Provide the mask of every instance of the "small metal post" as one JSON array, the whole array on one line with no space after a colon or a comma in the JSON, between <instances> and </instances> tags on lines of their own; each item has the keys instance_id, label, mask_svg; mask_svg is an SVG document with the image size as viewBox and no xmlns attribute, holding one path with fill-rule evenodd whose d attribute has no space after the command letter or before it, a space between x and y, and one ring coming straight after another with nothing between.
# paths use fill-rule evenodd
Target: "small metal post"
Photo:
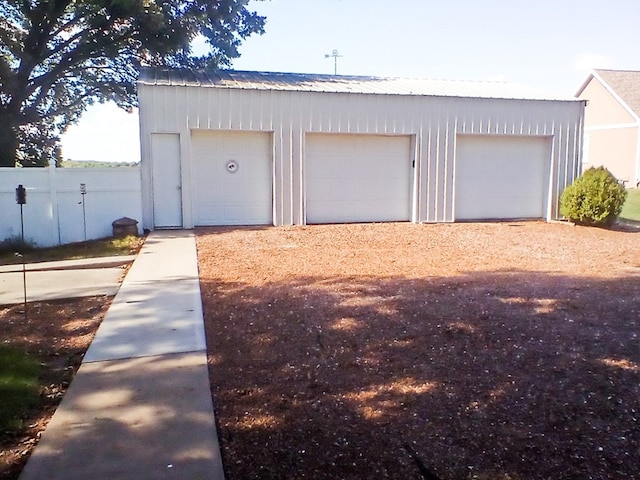
<instances>
[{"instance_id":1,"label":"small metal post","mask_svg":"<svg viewBox=\"0 0 640 480\"><path fill-rule=\"evenodd\" d=\"M24 314L25 322L28 321L27 299L26 278L26 263L24 253L25 242L24 235L24 224L23 205L26 204L26 190L21 183L16 190L16 201L20 206L21 232L21 248L22 252L19 252L19 255L22 259L23 284L24 304Z\"/></svg>"},{"instance_id":2,"label":"small metal post","mask_svg":"<svg viewBox=\"0 0 640 480\"><path fill-rule=\"evenodd\" d=\"M81 200L83 212L83 222L84 240L86 243L87 239L86 215L85 200L87 192L86 184L81 182L80 187L80 191L82 200Z\"/></svg>"}]
</instances>

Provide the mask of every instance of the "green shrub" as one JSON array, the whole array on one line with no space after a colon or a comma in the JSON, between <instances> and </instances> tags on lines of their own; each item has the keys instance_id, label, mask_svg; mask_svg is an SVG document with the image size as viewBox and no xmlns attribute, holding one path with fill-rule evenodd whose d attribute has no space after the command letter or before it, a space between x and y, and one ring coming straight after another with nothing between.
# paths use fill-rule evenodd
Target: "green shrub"
<instances>
[{"instance_id":1,"label":"green shrub","mask_svg":"<svg viewBox=\"0 0 640 480\"><path fill-rule=\"evenodd\" d=\"M589 225L610 225L620 213L626 198L627 193L625 189L605 167L592 168L587 170L571 185L565 189L560 198L560 213L565 217L577 223Z\"/></svg>"}]
</instances>

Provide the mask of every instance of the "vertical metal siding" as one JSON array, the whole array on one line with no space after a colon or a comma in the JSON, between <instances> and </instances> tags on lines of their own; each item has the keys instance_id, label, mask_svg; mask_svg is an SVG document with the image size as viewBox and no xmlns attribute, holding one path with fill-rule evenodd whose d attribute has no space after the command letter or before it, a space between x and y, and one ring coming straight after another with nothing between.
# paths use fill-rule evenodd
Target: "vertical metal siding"
<instances>
[{"instance_id":1,"label":"vertical metal siding","mask_svg":"<svg viewBox=\"0 0 640 480\"><path fill-rule=\"evenodd\" d=\"M411 158L413 165L411 183L411 222L417 222L419 217L418 214L420 206L420 191L419 187L420 183L420 164L416 160L418 157L418 152L420 151L422 142L422 135L418 134L413 136L411 152L412 158Z\"/></svg>"},{"instance_id":2,"label":"vertical metal siding","mask_svg":"<svg viewBox=\"0 0 640 480\"><path fill-rule=\"evenodd\" d=\"M141 139L144 161L149 163L147 136L152 132L180 133L188 144L190 137L190 130L198 128L269 131L274 132L274 223L278 225L301 224L304 217L304 133L343 133L413 135L416 139L416 178L413 220L420 222L448 222L453 220L454 202L455 148L457 134L504 135L531 135L552 137L552 162L548 211L548 219L558 217L557 200L560 192L573 180L579 171L583 115L583 104L579 102L438 97L224 89L218 88L139 85L141 111ZM190 163L190 151L187 145L183 153L183 163ZM191 168L186 168L184 182L190 185ZM144 168L143 176L150 173Z\"/></svg>"},{"instance_id":3,"label":"vertical metal siding","mask_svg":"<svg viewBox=\"0 0 640 480\"><path fill-rule=\"evenodd\" d=\"M302 162L304 137L301 129L294 131L292 128L292 173L293 171L292 180L293 185L292 192L292 200L291 224L302 224L304 220L303 187L304 181L304 174ZM286 221L282 223L288 224Z\"/></svg>"},{"instance_id":4,"label":"vertical metal siding","mask_svg":"<svg viewBox=\"0 0 640 480\"><path fill-rule=\"evenodd\" d=\"M442 217L446 221L454 221L454 215L453 205L454 201L454 177L455 155L455 144L457 133L457 117L447 118L447 134L445 140L446 144L445 173L444 171L445 181L443 192L444 207Z\"/></svg>"},{"instance_id":5,"label":"vertical metal siding","mask_svg":"<svg viewBox=\"0 0 640 480\"><path fill-rule=\"evenodd\" d=\"M274 179L273 186L274 184L274 223L279 224L284 224L284 202L282 196L283 191L286 187L283 169L283 141L281 124L280 128L276 128L273 135L274 141L273 151L274 153L273 165Z\"/></svg>"}]
</instances>

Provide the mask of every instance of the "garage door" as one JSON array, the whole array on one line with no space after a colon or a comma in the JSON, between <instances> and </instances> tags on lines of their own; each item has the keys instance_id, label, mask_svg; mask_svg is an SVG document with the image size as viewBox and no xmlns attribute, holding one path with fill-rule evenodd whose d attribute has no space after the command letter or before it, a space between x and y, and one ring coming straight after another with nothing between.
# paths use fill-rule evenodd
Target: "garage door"
<instances>
[{"instance_id":1,"label":"garage door","mask_svg":"<svg viewBox=\"0 0 640 480\"><path fill-rule=\"evenodd\" d=\"M306 219L307 223L339 223L393 221L405 221L410 219L411 153L411 137L397 136L327 134L308 134L305 140Z\"/></svg>"},{"instance_id":2,"label":"garage door","mask_svg":"<svg viewBox=\"0 0 640 480\"><path fill-rule=\"evenodd\" d=\"M550 139L543 137L474 136L457 136L456 149L455 186L455 220L525 218L544 218L550 154Z\"/></svg>"},{"instance_id":3,"label":"garage door","mask_svg":"<svg viewBox=\"0 0 640 480\"><path fill-rule=\"evenodd\" d=\"M272 142L271 133L215 131L197 130L192 132L192 150L194 189L194 222L196 226L213 225L259 225L272 223Z\"/></svg>"}]
</instances>

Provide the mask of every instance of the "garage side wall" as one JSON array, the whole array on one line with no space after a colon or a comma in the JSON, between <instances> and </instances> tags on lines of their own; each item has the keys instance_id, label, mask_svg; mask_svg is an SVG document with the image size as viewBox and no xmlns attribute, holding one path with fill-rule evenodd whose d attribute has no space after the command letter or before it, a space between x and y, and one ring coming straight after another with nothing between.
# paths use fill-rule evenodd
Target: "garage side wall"
<instances>
[{"instance_id":1,"label":"garage side wall","mask_svg":"<svg viewBox=\"0 0 640 480\"><path fill-rule=\"evenodd\" d=\"M566 101L512 100L468 98L233 89L202 86L164 86L139 84L145 227L150 228L152 201L149 137L153 133L178 133L181 138L183 214L185 228L193 226L193 192L191 131L196 129L258 131L273 133L273 209L275 225L304 224L304 170L305 136L309 133L371 134L380 135L409 135L415 140L415 163L413 174L414 201L411 219L415 222L454 222L454 176L457 138L458 134L537 136L549 137L551 142L550 171L546 219L558 218L557 200L561 192L579 174L583 125L584 102Z\"/></svg>"}]
</instances>

